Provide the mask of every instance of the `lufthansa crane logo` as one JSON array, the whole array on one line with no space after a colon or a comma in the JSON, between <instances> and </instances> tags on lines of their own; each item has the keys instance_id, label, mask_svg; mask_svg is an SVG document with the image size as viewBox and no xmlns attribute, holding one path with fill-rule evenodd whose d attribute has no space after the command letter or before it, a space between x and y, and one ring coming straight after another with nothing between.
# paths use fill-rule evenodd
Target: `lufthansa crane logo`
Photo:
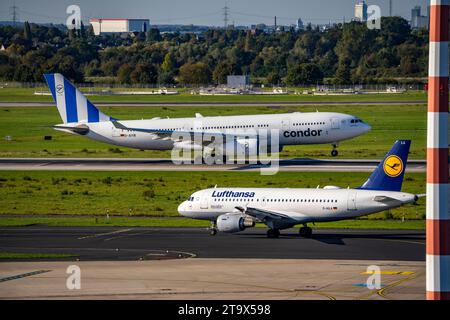
<instances>
[{"instance_id":1,"label":"lufthansa crane logo","mask_svg":"<svg viewBox=\"0 0 450 320\"><path fill-rule=\"evenodd\" d=\"M384 171L388 176L392 177L396 177L400 175L403 171L404 167L403 162L398 156L392 155L386 158L384 162Z\"/></svg>"}]
</instances>

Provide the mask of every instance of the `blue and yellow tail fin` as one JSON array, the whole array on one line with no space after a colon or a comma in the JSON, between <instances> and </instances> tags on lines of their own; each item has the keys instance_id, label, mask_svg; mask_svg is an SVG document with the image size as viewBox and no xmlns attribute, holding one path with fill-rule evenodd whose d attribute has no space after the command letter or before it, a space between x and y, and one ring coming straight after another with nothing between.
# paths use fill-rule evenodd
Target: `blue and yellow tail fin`
<instances>
[{"instance_id":1,"label":"blue and yellow tail fin","mask_svg":"<svg viewBox=\"0 0 450 320\"><path fill-rule=\"evenodd\" d=\"M397 140L391 149L369 178L359 189L393 191L401 191L406 166L411 143L411 140Z\"/></svg>"},{"instance_id":2,"label":"blue and yellow tail fin","mask_svg":"<svg viewBox=\"0 0 450 320\"><path fill-rule=\"evenodd\" d=\"M46 80L61 117L64 123L89 123L114 120L97 109L73 84L62 75L58 73L53 74L43 74Z\"/></svg>"}]
</instances>

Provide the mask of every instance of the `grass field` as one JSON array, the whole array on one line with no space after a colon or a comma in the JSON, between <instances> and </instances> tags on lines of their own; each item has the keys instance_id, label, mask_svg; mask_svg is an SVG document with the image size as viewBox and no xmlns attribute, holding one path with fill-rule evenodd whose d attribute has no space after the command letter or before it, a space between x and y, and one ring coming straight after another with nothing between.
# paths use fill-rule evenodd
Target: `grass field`
<instances>
[{"instance_id":1,"label":"grass field","mask_svg":"<svg viewBox=\"0 0 450 320\"><path fill-rule=\"evenodd\" d=\"M413 139L410 158L415 159L425 159L426 143L426 106L414 105L393 106L385 105L379 106L320 106L258 107L199 107L105 107L101 108L103 112L119 119L135 119L159 117L192 117L197 112L201 112L204 116L250 114L263 114L292 112L325 111L341 112L361 117L372 126L372 131L367 134L352 140L341 143L339 149L341 158L382 158L395 140L400 139ZM55 107L17 108L0 107L0 157L169 157L171 152L151 151L142 151L125 148L118 148L81 137L55 131L50 126L62 122ZM280 156L289 158L302 157L330 158L331 145L313 145L311 146L296 146L286 147ZM52 135L54 140L48 141L43 140L43 135ZM5 141L4 136L11 136L13 141Z\"/></svg>"},{"instance_id":2,"label":"grass field","mask_svg":"<svg viewBox=\"0 0 450 320\"><path fill-rule=\"evenodd\" d=\"M357 187L362 184L369 175L365 173L297 173L282 172L274 176L262 176L257 172L79 172L66 172L38 171L22 172L0 171L0 219L5 223L10 218L15 216L19 219L49 215L56 217L106 217L107 212L111 217L153 217L157 218L178 217L177 206L195 191L216 185L223 187L231 186L250 187L310 187L330 185ZM371 215L369 219L394 219L423 220L425 211L425 200L421 198L416 205L410 205L387 212ZM425 173L408 173L402 190L417 194L425 192Z\"/></svg>"},{"instance_id":3,"label":"grass field","mask_svg":"<svg viewBox=\"0 0 450 320\"><path fill-rule=\"evenodd\" d=\"M3 259L60 259L71 258L76 257L76 255L70 254L63 254L41 253L27 253L5 252L0 252L0 260Z\"/></svg>"},{"instance_id":4,"label":"grass field","mask_svg":"<svg viewBox=\"0 0 450 320\"><path fill-rule=\"evenodd\" d=\"M42 225L58 227L88 227L92 226L103 227L139 227L170 228L175 227L180 228L189 227L206 228L210 226L210 222L181 218L160 218L138 217L112 217L109 219L103 218L81 217L10 217L6 218L2 217L0 220L0 226L5 227L21 227L37 225ZM413 230L423 230L425 227L425 220L378 220L362 218L358 219L324 223L320 223L313 225L314 228L345 229L383 229L400 230L404 229ZM268 228L262 224L257 224L257 227Z\"/></svg>"},{"instance_id":5,"label":"grass field","mask_svg":"<svg viewBox=\"0 0 450 320\"><path fill-rule=\"evenodd\" d=\"M183 93L178 95L137 95L133 96L127 95L94 95L88 97L93 102L190 102L285 102L308 102L353 101L364 102L371 101L425 101L427 98L426 93L421 91L412 91L400 94L387 94L389 93L330 96L296 95L238 95L216 96L202 96ZM0 88L0 102L49 102L53 101L51 96L34 95L35 90L48 90L43 88L38 89L30 88ZM134 89L137 91L142 91L142 89Z\"/></svg>"}]
</instances>

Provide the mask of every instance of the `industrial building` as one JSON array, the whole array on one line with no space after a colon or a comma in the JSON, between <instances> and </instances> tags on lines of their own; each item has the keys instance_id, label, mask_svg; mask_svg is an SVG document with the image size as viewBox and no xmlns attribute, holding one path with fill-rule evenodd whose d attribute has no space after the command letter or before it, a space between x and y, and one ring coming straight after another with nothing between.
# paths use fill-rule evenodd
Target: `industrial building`
<instances>
[{"instance_id":1,"label":"industrial building","mask_svg":"<svg viewBox=\"0 0 450 320\"><path fill-rule=\"evenodd\" d=\"M232 88L245 88L249 86L250 84L250 77L247 75L228 75L227 78L227 87Z\"/></svg>"},{"instance_id":2,"label":"industrial building","mask_svg":"<svg viewBox=\"0 0 450 320\"><path fill-rule=\"evenodd\" d=\"M367 9L368 7L365 1L361 1L361 2L356 3L354 9L354 16L355 20L363 22L366 22L367 20Z\"/></svg>"},{"instance_id":3,"label":"industrial building","mask_svg":"<svg viewBox=\"0 0 450 320\"><path fill-rule=\"evenodd\" d=\"M150 19L102 19L94 18L89 21L93 28L95 36L106 33L122 33L143 32L147 32L149 28L150 23Z\"/></svg>"},{"instance_id":4,"label":"industrial building","mask_svg":"<svg viewBox=\"0 0 450 320\"><path fill-rule=\"evenodd\" d=\"M301 18L298 18L296 25L296 30L304 30L305 28L304 29L304 24Z\"/></svg>"},{"instance_id":5,"label":"industrial building","mask_svg":"<svg viewBox=\"0 0 450 320\"><path fill-rule=\"evenodd\" d=\"M428 15L425 16L421 14L421 7L419 6L415 6L411 11L411 28L416 29L428 28L429 23L429 19Z\"/></svg>"}]
</instances>

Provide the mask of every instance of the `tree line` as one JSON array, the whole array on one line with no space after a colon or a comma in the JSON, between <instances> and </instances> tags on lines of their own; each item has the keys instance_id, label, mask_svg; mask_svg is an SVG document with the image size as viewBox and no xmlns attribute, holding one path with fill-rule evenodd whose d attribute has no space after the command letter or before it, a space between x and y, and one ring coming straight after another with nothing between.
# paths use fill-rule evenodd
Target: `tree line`
<instances>
[{"instance_id":1,"label":"tree line","mask_svg":"<svg viewBox=\"0 0 450 320\"><path fill-rule=\"evenodd\" d=\"M0 78L6 81L43 82L43 73L59 72L78 83L94 80L121 84L198 85L225 84L227 75L250 75L253 83L296 86L306 84L365 84L411 82L420 82L427 74L428 44L428 30L412 30L406 20L400 17L382 17L381 30L370 30L364 23L356 22L335 25L324 31L309 25L305 30L297 31L293 29L268 33L258 30L211 29L201 34L160 33L155 27L146 32L124 35L114 34L95 36L91 27L82 27L78 30L66 30L56 27L25 23L23 28L0 26L0 45L6 48L0 52Z\"/></svg>"}]
</instances>

